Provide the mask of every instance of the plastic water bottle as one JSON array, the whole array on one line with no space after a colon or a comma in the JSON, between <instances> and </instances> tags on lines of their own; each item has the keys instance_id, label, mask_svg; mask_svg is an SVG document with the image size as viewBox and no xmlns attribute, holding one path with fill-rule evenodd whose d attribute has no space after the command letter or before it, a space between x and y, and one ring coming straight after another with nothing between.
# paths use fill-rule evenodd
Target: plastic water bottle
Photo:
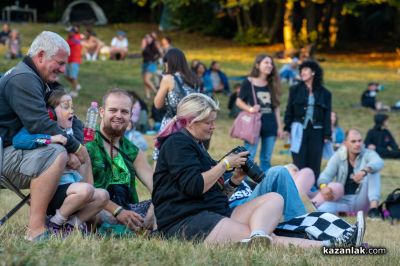
<instances>
[{"instance_id":1,"label":"plastic water bottle","mask_svg":"<svg viewBox=\"0 0 400 266\"><path fill-rule=\"evenodd\" d=\"M98 106L97 102L91 102L91 105L88 110L87 113L84 130L84 142L86 143L94 140L95 136L95 131L97 120L98 115L99 111L98 110Z\"/></svg>"}]
</instances>

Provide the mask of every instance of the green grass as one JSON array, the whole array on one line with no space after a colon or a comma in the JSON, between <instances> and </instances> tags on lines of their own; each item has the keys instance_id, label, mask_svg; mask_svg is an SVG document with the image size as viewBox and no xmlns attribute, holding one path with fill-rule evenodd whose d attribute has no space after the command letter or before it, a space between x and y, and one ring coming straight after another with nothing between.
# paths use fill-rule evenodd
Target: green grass
<instances>
[{"instance_id":1,"label":"green grass","mask_svg":"<svg viewBox=\"0 0 400 266\"><path fill-rule=\"evenodd\" d=\"M23 240L29 208L25 207L0 229L0 265L50 265L54 264L83 265L108 265L112 264L133 265L254 265L263 264L280 265L284 264L317 265L335 264L346 265L362 264L369 265L397 265L400 254L398 243L400 224L392 226L387 222L379 221L367 221L367 230L365 239L370 245L386 247L389 254L382 256L323 256L320 249L308 249L274 247L267 249L249 249L233 246L209 247L203 244L196 244L156 239L148 240L143 237L131 239L102 239L94 237L84 239L75 235L63 241L55 239L41 245L32 245ZM368 81L374 80L384 84L385 90L378 95L379 99L390 105L400 99L399 84L400 77L397 73L400 63L395 54L370 54L340 55L318 54L327 61L321 63L325 71L326 86L332 91L334 110L338 112L341 126L346 129L355 126L365 133L372 125L374 112L359 108L352 108L353 104L358 103L362 91ZM129 59L123 62L83 62L79 76L83 89L78 99L74 99L77 113L83 119L91 100L100 101L102 96L107 89L117 87L136 91L143 96L143 88L140 76L141 59ZM281 46L267 47L243 47L224 40L214 39L193 34L184 34L175 32L171 34L175 46L183 49L189 60L196 58L204 61L207 65L213 60L219 60L228 75L247 75L256 54L266 52L271 54L282 48ZM210 153L215 158L219 158L234 146L242 143L227 136L233 120L228 118L227 106L227 97L217 95L221 108L217 129L212 139ZM141 37L147 32L156 29L154 25L134 24L124 24L95 28L99 36L108 44L117 29L123 29L128 33L130 44L130 52L138 54ZM384 197L392 190L400 185L399 176L400 166L399 161L386 160L382 176L382 196ZM66 32L60 25L50 24L18 24L13 26L21 31L25 51L36 34L45 29L55 31L65 36ZM0 190L0 217L17 199L10 191ZM289 155L280 155L279 150L283 149L283 142L278 139L272 161L273 165L291 162ZM390 128L396 139L400 141L400 113L390 113ZM0 72L4 72L18 62L3 60L4 48L0 47ZM282 112L287 101L288 86L283 85ZM139 194L142 199L148 198L149 194L140 185ZM151 144L152 137L146 137ZM68 85L62 77L62 83ZM150 160L151 150L148 154Z\"/></svg>"}]
</instances>

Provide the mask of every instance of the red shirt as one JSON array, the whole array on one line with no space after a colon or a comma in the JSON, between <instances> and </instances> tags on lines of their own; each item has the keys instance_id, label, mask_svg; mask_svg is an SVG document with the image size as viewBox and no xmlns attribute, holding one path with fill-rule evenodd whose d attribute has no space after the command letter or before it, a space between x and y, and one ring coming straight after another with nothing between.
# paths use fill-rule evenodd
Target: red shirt
<instances>
[{"instance_id":1,"label":"red shirt","mask_svg":"<svg viewBox=\"0 0 400 266\"><path fill-rule=\"evenodd\" d=\"M70 55L68 59L68 63L81 63L81 52L82 48L81 41L81 37L79 33L77 33L73 36L68 38L67 41L70 47Z\"/></svg>"}]
</instances>

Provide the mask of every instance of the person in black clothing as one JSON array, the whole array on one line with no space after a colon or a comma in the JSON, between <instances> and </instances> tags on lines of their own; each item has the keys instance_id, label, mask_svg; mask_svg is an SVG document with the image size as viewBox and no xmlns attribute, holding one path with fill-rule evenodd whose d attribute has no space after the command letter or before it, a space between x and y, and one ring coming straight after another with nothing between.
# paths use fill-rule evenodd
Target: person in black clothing
<instances>
[{"instance_id":1,"label":"person in black clothing","mask_svg":"<svg viewBox=\"0 0 400 266\"><path fill-rule=\"evenodd\" d=\"M361 97L361 105L364 107L379 111L390 111L390 107L385 105L380 101L376 100L377 93L383 88L379 83L375 82L372 82L368 83L367 88L363 93Z\"/></svg>"},{"instance_id":2,"label":"person in black clothing","mask_svg":"<svg viewBox=\"0 0 400 266\"><path fill-rule=\"evenodd\" d=\"M0 44L6 45L6 43L10 36L11 32L10 25L8 23L4 23L2 27L2 31L0 33Z\"/></svg>"},{"instance_id":3,"label":"person in black clothing","mask_svg":"<svg viewBox=\"0 0 400 266\"><path fill-rule=\"evenodd\" d=\"M245 175L240 169L247 159L248 152L241 152L237 154L229 153L218 162L212 159L202 145L202 141L210 138L215 126L218 108L215 102L209 97L200 93L192 93L183 98L178 106L177 114L159 135L156 141L156 147L160 148L160 152L153 178L153 189L152 196L159 233L167 238L178 237L186 240L201 241L214 244L232 242L272 244L271 242L283 245L293 244L305 247L315 247L324 245L325 242L276 236L271 233L277 225L282 216L283 200L279 194L273 192L262 195L237 207L232 211L228 205L228 198L243 179ZM224 182L225 171L236 168L232 176Z\"/></svg>"},{"instance_id":4,"label":"person in black clothing","mask_svg":"<svg viewBox=\"0 0 400 266\"><path fill-rule=\"evenodd\" d=\"M236 118L238 114L239 114L241 110L240 109L236 104L236 100L239 95L240 91L241 85L242 84L238 83L233 86L233 90L234 92L230 95L228 103L229 115L229 117L234 118Z\"/></svg>"},{"instance_id":5,"label":"person in black clothing","mask_svg":"<svg viewBox=\"0 0 400 266\"><path fill-rule=\"evenodd\" d=\"M146 34L141 43L143 61L142 68L142 73L145 91L146 98L149 99L151 98L151 93L157 93L157 89L153 83L152 80L153 75L157 72L157 61L161 56L161 49L156 39L156 33Z\"/></svg>"},{"instance_id":6,"label":"person in black clothing","mask_svg":"<svg viewBox=\"0 0 400 266\"><path fill-rule=\"evenodd\" d=\"M331 140L331 103L332 105L331 93L323 85L323 70L316 61L304 61L300 66L300 74L302 82L290 88L288 103L285 112L284 119L286 135L291 136L291 150L294 164L300 169L308 167L312 169L317 179L319 175L324 142Z\"/></svg>"},{"instance_id":7,"label":"person in black clothing","mask_svg":"<svg viewBox=\"0 0 400 266\"><path fill-rule=\"evenodd\" d=\"M383 158L400 158L400 150L394 138L388 129L387 130L389 117L385 114L381 114L377 113L374 118L375 126L368 131L365 141L365 145L370 149L374 150Z\"/></svg>"}]
</instances>

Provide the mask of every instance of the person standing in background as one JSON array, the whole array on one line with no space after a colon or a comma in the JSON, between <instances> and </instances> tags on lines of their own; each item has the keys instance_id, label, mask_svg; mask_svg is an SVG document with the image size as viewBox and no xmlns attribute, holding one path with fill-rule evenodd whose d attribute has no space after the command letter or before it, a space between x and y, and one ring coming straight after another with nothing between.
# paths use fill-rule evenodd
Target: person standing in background
<instances>
[{"instance_id":1,"label":"person standing in background","mask_svg":"<svg viewBox=\"0 0 400 266\"><path fill-rule=\"evenodd\" d=\"M69 28L67 42L70 48L71 52L68 59L68 64L66 68L66 79L70 82L72 87L70 94L73 98L78 96L78 91L81 90L81 86L78 81L79 67L80 69L82 48L81 41L81 36L79 32L79 28L75 26Z\"/></svg>"},{"instance_id":2,"label":"person standing in background","mask_svg":"<svg viewBox=\"0 0 400 266\"><path fill-rule=\"evenodd\" d=\"M236 105L242 110L252 113L259 112L262 114L261 119L261 131L259 132L261 141L260 160L261 169L265 172L271 167L271 159L277 135L280 138L282 135L282 128L280 120L280 111L279 107L280 103L280 83L278 74L274 63L272 57L264 54L256 56L253 67L248 78L243 81L238 98L236 100ZM251 144L246 141L245 142L244 146L250 153L251 158L254 159L259 142ZM254 89L256 98L256 102L254 102L252 89Z\"/></svg>"},{"instance_id":3,"label":"person standing in background","mask_svg":"<svg viewBox=\"0 0 400 266\"><path fill-rule=\"evenodd\" d=\"M323 70L317 62L312 60L308 60L303 62L300 66L300 72L301 82L295 85L290 88L289 97L285 113L284 120L285 125L284 129L287 136L291 136L291 149L294 164L300 169L307 167L312 169L317 180L320 173L321 162L324 143L331 140L332 134L331 119L332 99L331 92L323 86Z\"/></svg>"}]
</instances>

